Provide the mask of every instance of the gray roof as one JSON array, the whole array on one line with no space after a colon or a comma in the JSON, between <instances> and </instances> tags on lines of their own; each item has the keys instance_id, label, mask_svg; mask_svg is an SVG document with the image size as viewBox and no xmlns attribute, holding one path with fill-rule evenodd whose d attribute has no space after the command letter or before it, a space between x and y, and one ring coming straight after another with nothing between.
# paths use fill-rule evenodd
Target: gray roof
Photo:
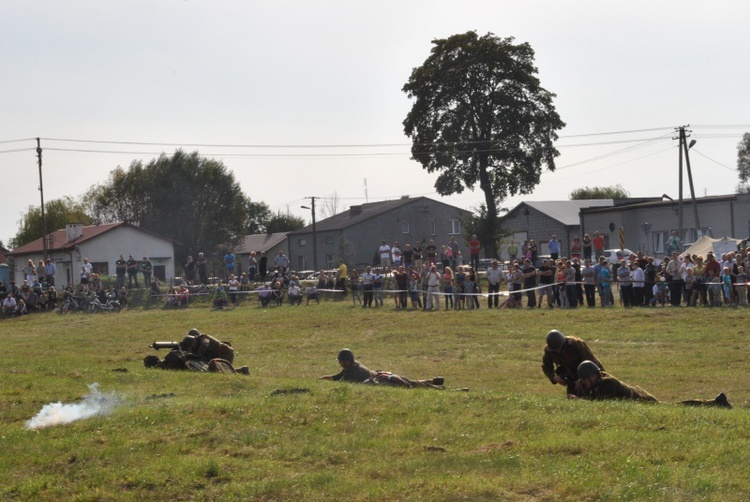
<instances>
[{"instance_id":1,"label":"gray roof","mask_svg":"<svg viewBox=\"0 0 750 502\"><path fill-rule=\"evenodd\" d=\"M440 204L452 207L459 211L468 213L468 211L437 201L424 197L411 198L406 196L399 199L383 201L351 206L349 210L337 214L325 219L316 222L316 232L342 230L349 227L396 209L408 205L413 205L417 208L423 207L425 210L431 205ZM312 224L291 233L293 234L302 233L308 233L312 231Z\"/></svg>"},{"instance_id":2,"label":"gray roof","mask_svg":"<svg viewBox=\"0 0 750 502\"><path fill-rule=\"evenodd\" d=\"M542 201L530 201L521 203L508 213L508 215L515 212L524 205L532 208L567 226L575 226L580 224L580 220L579 213L582 208L595 207L608 207L614 205L614 199L584 199L582 200Z\"/></svg>"},{"instance_id":3,"label":"gray roof","mask_svg":"<svg viewBox=\"0 0 750 502\"><path fill-rule=\"evenodd\" d=\"M289 232L279 232L277 233L254 234L245 236L242 242L234 251L238 254L249 254L254 251L257 252L267 252L277 245L285 240Z\"/></svg>"}]
</instances>

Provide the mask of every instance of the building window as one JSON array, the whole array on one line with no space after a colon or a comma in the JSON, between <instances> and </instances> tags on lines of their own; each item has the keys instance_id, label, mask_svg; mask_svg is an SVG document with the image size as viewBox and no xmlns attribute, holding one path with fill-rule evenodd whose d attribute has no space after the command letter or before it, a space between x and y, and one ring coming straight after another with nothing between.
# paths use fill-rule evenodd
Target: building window
<instances>
[{"instance_id":1,"label":"building window","mask_svg":"<svg viewBox=\"0 0 750 502\"><path fill-rule=\"evenodd\" d=\"M331 254L326 253L328 254L325 255L326 269L332 269L334 266L334 256Z\"/></svg>"},{"instance_id":2,"label":"building window","mask_svg":"<svg viewBox=\"0 0 750 502\"><path fill-rule=\"evenodd\" d=\"M450 219L452 220L448 220L450 227L449 231L449 235L460 235L461 233L461 229L460 220L454 219Z\"/></svg>"},{"instance_id":3,"label":"building window","mask_svg":"<svg viewBox=\"0 0 750 502\"><path fill-rule=\"evenodd\" d=\"M667 231L656 231L652 232L653 238L653 250L654 254L659 253L664 253L666 244L667 236Z\"/></svg>"},{"instance_id":4,"label":"building window","mask_svg":"<svg viewBox=\"0 0 750 502\"><path fill-rule=\"evenodd\" d=\"M109 262L91 262L92 268L93 273L95 273L101 276L109 276Z\"/></svg>"},{"instance_id":5,"label":"building window","mask_svg":"<svg viewBox=\"0 0 750 502\"><path fill-rule=\"evenodd\" d=\"M298 239L298 244L301 248L302 247L306 246L306 239Z\"/></svg>"},{"instance_id":6,"label":"building window","mask_svg":"<svg viewBox=\"0 0 750 502\"><path fill-rule=\"evenodd\" d=\"M298 255L298 263L297 270L303 271L301 270L307 270L306 262L305 257L300 255L299 257Z\"/></svg>"},{"instance_id":7,"label":"building window","mask_svg":"<svg viewBox=\"0 0 750 502\"><path fill-rule=\"evenodd\" d=\"M409 234L410 232L410 225L408 221L404 221L406 222L401 222L401 233L404 234Z\"/></svg>"},{"instance_id":8,"label":"building window","mask_svg":"<svg viewBox=\"0 0 750 502\"><path fill-rule=\"evenodd\" d=\"M332 236L325 236L325 244L334 244L334 237Z\"/></svg>"},{"instance_id":9,"label":"building window","mask_svg":"<svg viewBox=\"0 0 750 502\"><path fill-rule=\"evenodd\" d=\"M710 230L707 228L702 228L697 230L697 235L696 240L701 237L705 235L706 236L711 236Z\"/></svg>"},{"instance_id":10,"label":"building window","mask_svg":"<svg viewBox=\"0 0 750 502\"><path fill-rule=\"evenodd\" d=\"M696 239L696 233L695 229L689 228L683 230L683 235L682 242L683 246L684 244L693 243Z\"/></svg>"},{"instance_id":11,"label":"building window","mask_svg":"<svg viewBox=\"0 0 750 502\"><path fill-rule=\"evenodd\" d=\"M436 224L435 220L431 220L433 221L430 221L430 235L434 236L437 235L436 228Z\"/></svg>"}]
</instances>

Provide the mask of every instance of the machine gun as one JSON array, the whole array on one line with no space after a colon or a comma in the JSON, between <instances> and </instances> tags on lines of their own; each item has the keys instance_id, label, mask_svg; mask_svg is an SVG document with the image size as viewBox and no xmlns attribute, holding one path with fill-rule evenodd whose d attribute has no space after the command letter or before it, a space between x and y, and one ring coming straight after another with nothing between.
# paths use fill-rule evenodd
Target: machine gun
<instances>
[{"instance_id":1,"label":"machine gun","mask_svg":"<svg viewBox=\"0 0 750 502\"><path fill-rule=\"evenodd\" d=\"M172 341L156 341L148 347L156 350L163 349L169 349L171 350L176 349L180 349L180 342Z\"/></svg>"}]
</instances>

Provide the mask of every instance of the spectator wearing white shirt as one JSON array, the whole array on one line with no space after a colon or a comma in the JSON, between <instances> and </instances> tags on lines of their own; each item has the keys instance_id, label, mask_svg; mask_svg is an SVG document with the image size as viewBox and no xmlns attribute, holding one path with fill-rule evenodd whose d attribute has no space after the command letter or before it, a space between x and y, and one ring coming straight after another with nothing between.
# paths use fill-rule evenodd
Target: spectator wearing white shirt
<instances>
[{"instance_id":1,"label":"spectator wearing white shirt","mask_svg":"<svg viewBox=\"0 0 750 502\"><path fill-rule=\"evenodd\" d=\"M637 263L634 263L631 267L631 276L633 284L633 304L636 306L644 306L645 271L639 267Z\"/></svg>"},{"instance_id":2,"label":"spectator wearing white shirt","mask_svg":"<svg viewBox=\"0 0 750 502\"><path fill-rule=\"evenodd\" d=\"M499 266L498 260L493 260L491 266L486 273L486 278L489 284L488 287L488 309L493 307L498 308L499 304L499 293L501 282L503 277L503 273Z\"/></svg>"},{"instance_id":3,"label":"spectator wearing white shirt","mask_svg":"<svg viewBox=\"0 0 750 502\"><path fill-rule=\"evenodd\" d=\"M393 267L397 267L403 264L402 261L402 252L397 241L393 243L393 247L391 249Z\"/></svg>"},{"instance_id":4,"label":"spectator wearing white shirt","mask_svg":"<svg viewBox=\"0 0 750 502\"><path fill-rule=\"evenodd\" d=\"M382 240L379 249L381 265L383 267L389 267L391 264L391 247L387 244L385 240Z\"/></svg>"}]
</instances>

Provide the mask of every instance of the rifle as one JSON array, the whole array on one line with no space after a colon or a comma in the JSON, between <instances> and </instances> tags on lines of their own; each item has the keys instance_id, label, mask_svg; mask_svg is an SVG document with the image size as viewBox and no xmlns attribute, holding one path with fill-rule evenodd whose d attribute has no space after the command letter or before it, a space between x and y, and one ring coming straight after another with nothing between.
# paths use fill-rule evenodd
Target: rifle
<instances>
[{"instance_id":1,"label":"rifle","mask_svg":"<svg viewBox=\"0 0 750 502\"><path fill-rule=\"evenodd\" d=\"M180 349L180 343L173 341L156 341L148 347L156 350L163 349Z\"/></svg>"}]
</instances>

